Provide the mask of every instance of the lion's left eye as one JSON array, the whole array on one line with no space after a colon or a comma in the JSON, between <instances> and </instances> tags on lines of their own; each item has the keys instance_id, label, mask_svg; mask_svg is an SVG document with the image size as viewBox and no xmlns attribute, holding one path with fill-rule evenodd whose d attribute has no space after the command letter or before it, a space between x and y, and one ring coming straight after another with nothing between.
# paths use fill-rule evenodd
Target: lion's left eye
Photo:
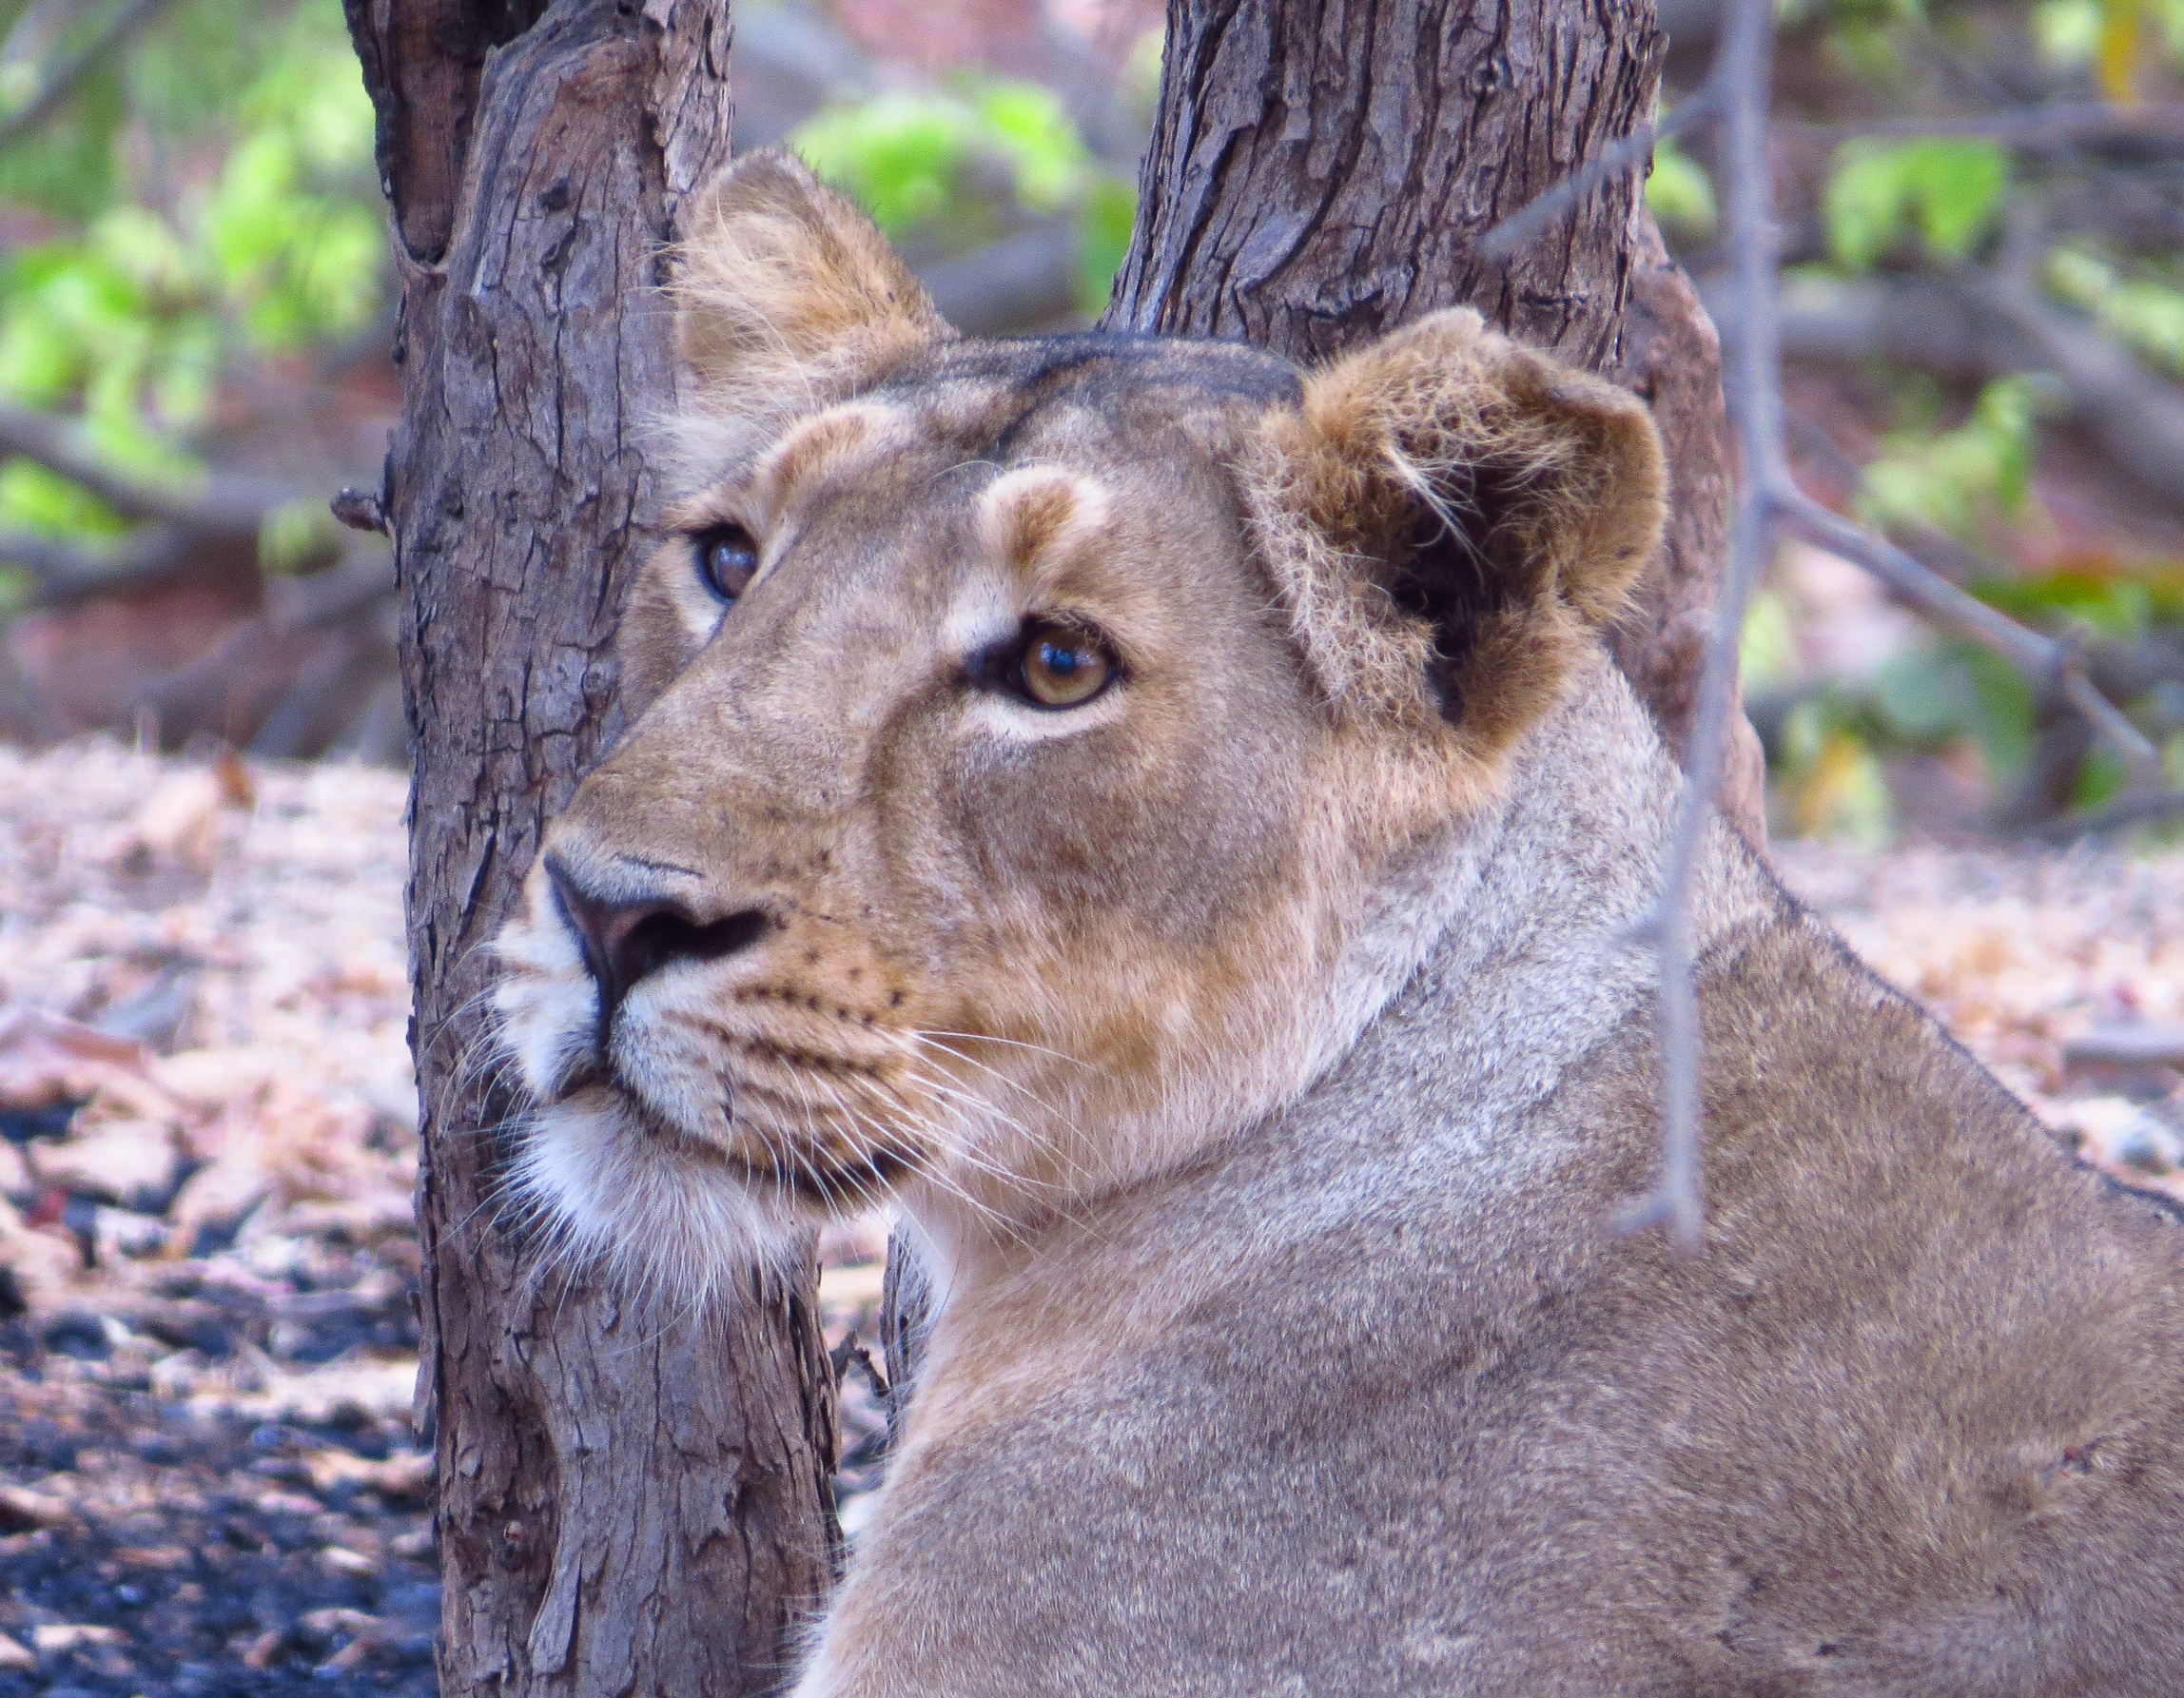
<instances>
[{"instance_id":1,"label":"lion's left eye","mask_svg":"<svg viewBox=\"0 0 2184 1698\"><path fill-rule=\"evenodd\" d=\"M732 604L748 587L757 568L759 553L755 539L740 525L720 525L693 535L692 540L696 553L697 575L708 590L722 602Z\"/></svg>"},{"instance_id":2,"label":"lion's left eye","mask_svg":"<svg viewBox=\"0 0 2184 1698\"><path fill-rule=\"evenodd\" d=\"M1036 627L1026 636L1011 679L1020 693L1036 707L1064 709L1086 704L1103 692L1119 669L1102 645L1085 634L1052 625Z\"/></svg>"}]
</instances>

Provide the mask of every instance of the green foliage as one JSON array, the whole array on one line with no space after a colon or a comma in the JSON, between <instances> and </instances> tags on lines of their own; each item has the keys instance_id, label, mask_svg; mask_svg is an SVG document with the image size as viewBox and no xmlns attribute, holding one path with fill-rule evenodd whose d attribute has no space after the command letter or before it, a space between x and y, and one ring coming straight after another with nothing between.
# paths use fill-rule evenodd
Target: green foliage
<instances>
[{"instance_id":1,"label":"green foliage","mask_svg":"<svg viewBox=\"0 0 2184 1698\"><path fill-rule=\"evenodd\" d=\"M890 91L860 105L837 107L814 116L793 132L792 143L816 170L859 201L889 235L900 235L938 213L955 197L962 164L971 150L976 120L965 103L944 96Z\"/></svg>"},{"instance_id":2,"label":"green foliage","mask_svg":"<svg viewBox=\"0 0 2184 1698\"><path fill-rule=\"evenodd\" d=\"M1703 166L1682 150L1671 137L1657 141L1645 190L1648 207L1659 222L1700 236L1712 232L1718 217L1714 185Z\"/></svg>"},{"instance_id":3,"label":"green foliage","mask_svg":"<svg viewBox=\"0 0 2184 1698\"><path fill-rule=\"evenodd\" d=\"M1841 146L1823 195L1823 209L1831 251L1840 262L1855 269L1866 269L1884 254L1916 237L1933 253L1951 259L1963 259L1994 222L2010 180L2009 155L1999 145L1984 139L1928 137L1898 143L1858 137Z\"/></svg>"},{"instance_id":4,"label":"green foliage","mask_svg":"<svg viewBox=\"0 0 2184 1698\"><path fill-rule=\"evenodd\" d=\"M384 240L372 166L372 115L336 0L299 0L276 7L233 0L183 0L49 124L0 153L0 197L40 208L51 222L49 234L0 258L0 399L81 416L88 443L125 471L183 478L192 471L188 435L208 420L223 379L251 362L359 331L378 310L385 291ZM111 524L97 503L47 473L14 463L0 471L0 525L75 535ZM51 183L44 173L53 158L70 162Z\"/></svg>"},{"instance_id":5,"label":"green foliage","mask_svg":"<svg viewBox=\"0 0 2184 1698\"><path fill-rule=\"evenodd\" d=\"M1883 736L1911 746L1939 747L1962 738L1976 745L1990 774L2003 777L2018 771L2032 748L2036 704L2032 686L2012 663L1985 646L1964 638L1948 638L1895 655L1877 672L1872 681L1870 700Z\"/></svg>"},{"instance_id":6,"label":"green foliage","mask_svg":"<svg viewBox=\"0 0 2184 1698\"><path fill-rule=\"evenodd\" d=\"M1072 214L1081 229L1082 298L1088 306L1102 300L1125 250L1135 211L1134 186L1098 165L1055 91L1036 85L998 78L973 78L949 89L890 90L860 104L828 108L800 126L790 140L816 170L862 203L890 236L966 247L993 236L1010 211L1035 215ZM1015 207L995 207L982 199L978 180L981 164L998 166L1009 183Z\"/></svg>"},{"instance_id":7,"label":"green foliage","mask_svg":"<svg viewBox=\"0 0 2184 1698\"><path fill-rule=\"evenodd\" d=\"M1990 525L2019 517L2027 507L2039 390L2033 378L2015 376L1989 383L1981 392L1964 424L1946 432L1897 431L1884 439L1883 452L1862 468L1854 503L1860 516L1880 528L1925 527L1975 542Z\"/></svg>"},{"instance_id":8,"label":"green foliage","mask_svg":"<svg viewBox=\"0 0 2184 1698\"><path fill-rule=\"evenodd\" d=\"M2041 0L2032 11L2033 31L2044 57L2061 68L2102 68L2105 82L2117 74L2116 59L2125 54L2147 55L2158 44L2174 61L2184 60L2184 0ZM2152 30L2131 28L2140 22L2151 23Z\"/></svg>"},{"instance_id":9,"label":"green foliage","mask_svg":"<svg viewBox=\"0 0 2184 1698\"><path fill-rule=\"evenodd\" d=\"M1096 317L1106 305L1114 278L1126 257L1136 219L1137 196L1135 185L1108 172L1095 176L1081 214L1079 306L1089 316Z\"/></svg>"},{"instance_id":10,"label":"green foliage","mask_svg":"<svg viewBox=\"0 0 2184 1698\"><path fill-rule=\"evenodd\" d=\"M2116 265L2080 248L2063 247L2048 256L2048 283L2057 295L2088 311L2102 330L2174 375L2184 375L2184 290L2150 277L2120 275Z\"/></svg>"},{"instance_id":11,"label":"green foliage","mask_svg":"<svg viewBox=\"0 0 2184 1698\"><path fill-rule=\"evenodd\" d=\"M2064 628L2128 642L2143 634L2156 614L2156 582L2121 573L2065 569L2029 577L1983 579L1970 586L1980 598L2023 622L2045 629Z\"/></svg>"},{"instance_id":12,"label":"green foliage","mask_svg":"<svg viewBox=\"0 0 2184 1698\"><path fill-rule=\"evenodd\" d=\"M1753 591L1747 605L1739 642L1739 675L1746 693L1762 692L1787 683L1796 671L1798 659L1794 615L1788 602L1782 594L1764 586Z\"/></svg>"},{"instance_id":13,"label":"green foliage","mask_svg":"<svg viewBox=\"0 0 2184 1698\"><path fill-rule=\"evenodd\" d=\"M1800 702L1785 717L1772 774L1788 800L1790 829L1799 834L1844 838L1872 848L1884 844L1892 834L1895 810L1882 764L1863 723L1868 716L1856 700L1839 693L1823 692Z\"/></svg>"}]
</instances>

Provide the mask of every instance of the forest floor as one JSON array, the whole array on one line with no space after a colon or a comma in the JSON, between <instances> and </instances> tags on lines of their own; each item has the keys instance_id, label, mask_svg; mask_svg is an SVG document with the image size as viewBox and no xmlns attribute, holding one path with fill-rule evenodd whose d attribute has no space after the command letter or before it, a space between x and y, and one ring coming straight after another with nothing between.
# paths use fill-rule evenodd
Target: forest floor
<instances>
[{"instance_id":1,"label":"forest floor","mask_svg":"<svg viewBox=\"0 0 2184 1698\"><path fill-rule=\"evenodd\" d=\"M0 750L0 1696L429 1693L439 1584L430 1519L431 1464L411 1428L418 1255L408 1207L416 1142L401 931L403 780L377 770L155 760L94 741L31 756ZM1777 849L1778 869L1884 974L1915 993L2089 1159L2184 1199L2184 1095L2168 1066L2133 1059L2135 1041L2184 1023L2184 856L1909 847L1881 853L1795 842ZM870 1340L880 1281L876 1230L829 1234L824 1296L831 1342L856 1328ZM853 1380L845 1393L848 1451L877 1415Z\"/></svg>"}]
</instances>

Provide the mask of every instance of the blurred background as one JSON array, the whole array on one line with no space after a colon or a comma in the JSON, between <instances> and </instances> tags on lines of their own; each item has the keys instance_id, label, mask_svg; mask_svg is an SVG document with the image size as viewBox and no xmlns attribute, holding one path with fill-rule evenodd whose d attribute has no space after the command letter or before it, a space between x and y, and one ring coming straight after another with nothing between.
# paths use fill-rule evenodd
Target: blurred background
<instances>
[{"instance_id":1,"label":"blurred background","mask_svg":"<svg viewBox=\"0 0 2184 1698\"><path fill-rule=\"evenodd\" d=\"M0 737L39 746L100 729L170 751L219 741L262 756L402 760L386 544L338 525L326 498L345 483L373 488L399 394L390 361L393 290L364 96L335 0L0 0ZM1785 0L1777 77L1776 165L1789 258L1783 302L1793 448L1805 484L1996 605L2083 646L2096 677L2184 766L2184 0ZM1161 9L1150 0L840 0L830 5L747 0L736 9L737 146L789 140L873 210L964 328L1016 332L1088 322L1124 248L1158 76ZM2111 796L2123 774L2075 716L1984 649L1927 631L1852 567L1787 543L1745 632L1746 696L1770 755L1774 829L1882 842L1896 833L2052 830ZM1661 148L1648 195L1675 251L1703 282L1720 265L1705 141ZM1664 0L1670 103L1705 71L1717 0Z\"/></svg>"},{"instance_id":2,"label":"blurred background","mask_svg":"<svg viewBox=\"0 0 2184 1698\"><path fill-rule=\"evenodd\" d=\"M366 99L337 0L0 0L0 1694L431 1693L439 1589L429 1436L414 1425L419 1252L410 1210L419 1146L403 924L405 750L388 546L334 519L334 492L375 488L399 403L390 268ZM1784 0L1773 151L1788 260L1781 298L1792 455L1804 486L1991 603L2064 639L2184 776L2184 0ZM2184 1200L2184 813L2117 822L2119 769L2077 716L1984 649L1932 630L1850 564L1784 541L1743 633L1746 703L1767 747L1775 869L2094 1162ZM1088 323L1124 250L1159 74L1158 0L735 0L737 146L788 140L873 210L963 328L1004 333ZM880 1405L852 1368L880 1303L883 1234L870 1220L829 1231L820 1299L842 1384L841 1514L853 1534L879 1472ZM1648 195L1672 247L1722 310L1714 174L1704 135L1659 150ZM1719 0L1663 0L1670 107L1706 73Z\"/></svg>"}]
</instances>

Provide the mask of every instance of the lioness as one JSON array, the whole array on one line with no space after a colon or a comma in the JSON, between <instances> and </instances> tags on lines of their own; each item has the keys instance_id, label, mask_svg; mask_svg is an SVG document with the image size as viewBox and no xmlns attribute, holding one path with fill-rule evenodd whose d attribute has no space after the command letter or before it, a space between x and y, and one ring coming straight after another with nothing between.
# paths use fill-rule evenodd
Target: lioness
<instances>
[{"instance_id":1,"label":"lioness","mask_svg":"<svg viewBox=\"0 0 2184 1698\"><path fill-rule=\"evenodd\" d=\"M503 945L505 1029L539 1108L521 1158L525 1183L579 1240L687 1291L832 1211L891 1199L923 1243L941 1302L907 1427L880 1504L795 1689L804 1698L1007 1694L2153 1694L2184 1691L2184 1231L2078 1166L1918 1008L1865 972L1724 827L1706 844L1697 902L1709 1211L1703 1257L1610 1226L1649 1177L1656 1139L1655 954L1644 932L1679 776L1596 636L1657 542L1664 472L1646 411L1627 394L1443 312L1313 373L1240 346L1091 336L974 342L953 334L869 223L785 155L741 161L696 207L676 294L690 395L671 431L688 491L628 607L620 648L633 728L555 826Z\"/></svg>"}]
</instances>

